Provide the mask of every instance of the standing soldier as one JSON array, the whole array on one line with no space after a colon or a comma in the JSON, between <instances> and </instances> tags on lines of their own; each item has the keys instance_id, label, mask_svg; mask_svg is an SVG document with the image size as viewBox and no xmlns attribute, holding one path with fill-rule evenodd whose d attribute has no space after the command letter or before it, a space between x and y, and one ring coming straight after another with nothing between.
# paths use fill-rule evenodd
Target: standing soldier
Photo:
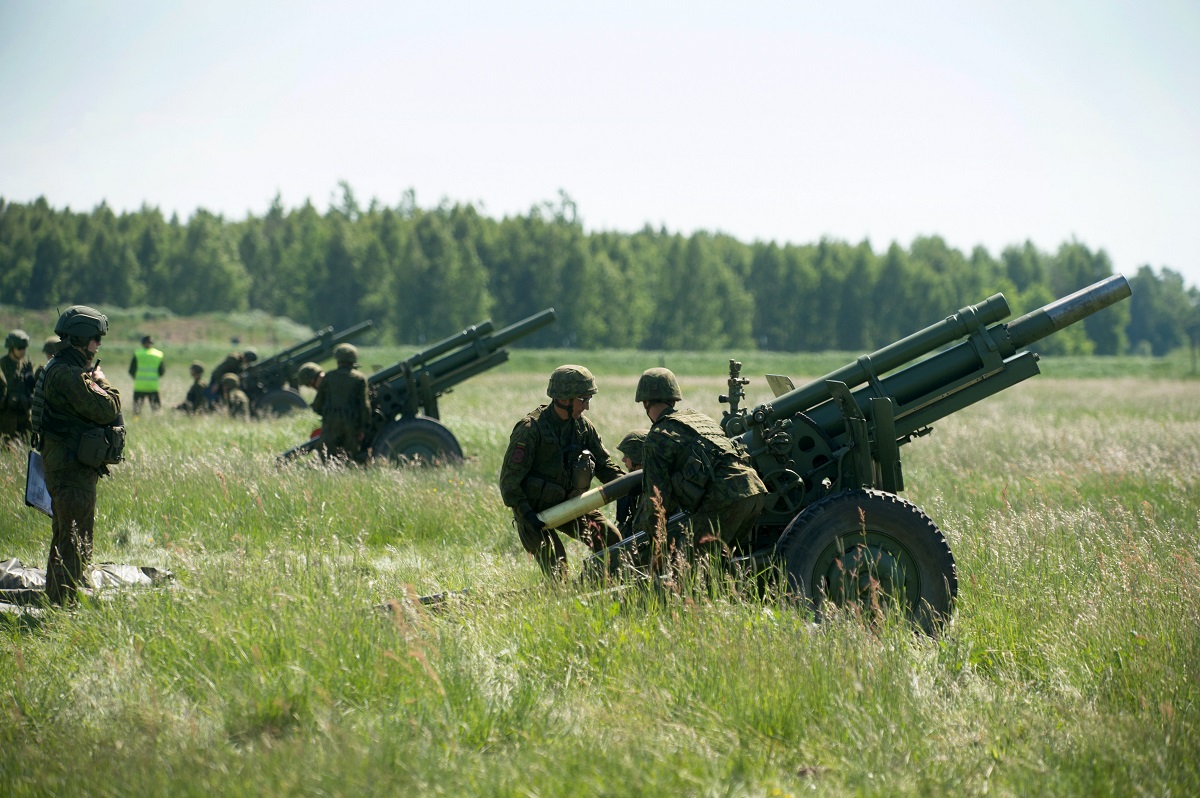
<instances>
[{"instance_id":1,"label":"standing soldier","mask_svg":"<svg viewBox=\"0 0 1200 798\"><path fill-rule=\"evenodd\" d=\"M248 419L250 416L249 399L247 395L240 387L240 380L238 376L232 373L226 373L221 377L220 384L221 398L220 402L231 417Z\"/></svg>"},{"instance_id":2,"label":"standing soldier","mask_svg":"<svg viewBox=\"0 0 1200 798\"><path fill-rule=\"evenodd\" d=\"M320 381L311 407L322 419L321 446L328 457L342 457L358 462L365 461L364 440L371 417L371 409L368 396L368 381L365 375L355 367L358 356L357 349L352 344L342 343L335 347L334 352L337 368L333 371L325 373Z\"/></svg>"},{"instance_id":3,"label":"standing soldier","mask_svg":"<svg viewBox=\"0 0 1200 798\"><path fill-rule=\"evenodd\" d=\"M45 369L34 390L33 407L34 444L42 454L46 483L52 501L53 531L47 566L46 597L52 603L63 605L74 603L92 555L97 484L100 477L108 474L108 466L121 462L125 438L119 392L109 384L94 358L108 327L107 318L91 307L75 305L67 309L59 318L54 329L64 343Z\"/></svg>"},{"instance_id":4,"label":"standing soldier","mask_svg":"<svg viewBox=\"0 0 1200 798\"><path fill-rule=\"evenodd\" d=\"M151 336L147 335L141 339L141 347L134 352L129 367L129 373L133 381L133 413L138 414L144 401L149 400L152 409L161 409L161 402L159 392L159 379L165 372L164 356L161 350L154 348Z\"/></svg>"},{"instance_id":5,"label":"standing soldier","mask_svg":"<svg viewBox=\"0 0 1200 798\"><path fill-rule=\"evenodd\" d=\"M5 341L6 353L0 361L0 385L6 385L6 389L0 389L0 434L5 442L12 441L28 442L31 430L31 413L34 378L32 366L26 355L30 339L25 331L18 329L9 333Z\"/></svg>"},{"instance_id":6,"label":"standing soldier","mask_svg":"<svg viewBox=\"0 0 1200 798\"><path fill-rule=\"evenodd\" d=\"M552 404L537 407L516 424L512 431L500 474L499 485L503 501L512 510L522 545L534 557L546 575L563 576L566 569L566 553L558 532L573 536L597 552L621 540L620 532L598 509L553 529L545 529L536 514L587 490L594 476L607 483L623 474L603 445L594 425L583 416L597 390L595 379L587 368L577 365L563 365L553 371L546 391Z\"/></svg>"},{"instance_id":7,"label":"standing soldier","mask_svg":"<svg viewBox=\"0 0 1200 798\"><path fill-rule=\"evenodd\" d=\"M665 530L667 543L689 555L700 547L733 546L742 541L766 506L767 490L744 451L710 417L690 409L676 411L675 405L682 397L675 375L667 368L652 368L643 373L636 388L635 401L641 402L652 424L643 446L643 496L634 520L634 529L645 530L655 538L660 530ZM688 513L684 521L667 527L665 521L680 510Z\"/></svg>"}]
</instances>

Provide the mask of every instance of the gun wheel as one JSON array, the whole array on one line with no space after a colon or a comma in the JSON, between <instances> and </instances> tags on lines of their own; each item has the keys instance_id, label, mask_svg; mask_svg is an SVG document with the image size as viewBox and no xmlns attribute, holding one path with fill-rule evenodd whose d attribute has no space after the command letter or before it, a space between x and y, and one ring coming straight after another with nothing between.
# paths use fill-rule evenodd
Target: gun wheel
<instances>
[{"instance_id":1,"label":"gun wheel","mask_svg":"<svg viewBox=\"0 0 1200 798\"><path fill-rule=\"evenodd\" d=\"M258 399L254 406L255 413L259 416L273 416L286 415L294 410L307 409L308 405L299 393L286 389L275 389L268 392Z\"/></svg>"},{"instance_id":2,"label":"gun wheel","mask_svg":"<svg viewBox=\"0 0 1200 798\"><path fill-rule=\"evenodd\" d=\"M373 449L375 459L385 459L399 465L437 465L460 462L463 458L462 449L450 430L436 420L428 417L420 416L393 421L374 440Z\"/></svg>"},{"instance_id":3,"label":"gun wheel","mask_svg":"<svg viewBox=\"0 0 1200 798\"><path fill-rule=\"evenodd\" d=\"M932 636L951 615L957 590L956 566L947 540L932 520L913 504L890 493L874 490L854 490L835 494L808 507L790 522L779 544L790 593L807 603L820 621L825 602L873 616L891 607L900 608L911 621Z\"/></svg>"}]
</instances>

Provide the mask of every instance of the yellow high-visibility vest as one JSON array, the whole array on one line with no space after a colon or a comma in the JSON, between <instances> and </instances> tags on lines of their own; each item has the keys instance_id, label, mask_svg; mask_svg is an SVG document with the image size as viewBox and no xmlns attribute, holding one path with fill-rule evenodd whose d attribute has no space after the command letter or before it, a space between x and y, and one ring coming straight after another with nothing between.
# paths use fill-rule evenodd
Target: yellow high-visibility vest
<instances>
[{"instance_id":1,"label":"yellow high-visibility vest","mask_svg":"<svg viewBox=\"0 0 1200 798\"><path fill-rule=\"evenodd\" d=\"M164 359L164 354L156 348L141 348L134 352L137 366L134 381L134 391L141 393L150 393L159 391L160 367Z\"/></svg>"}]
</instances>

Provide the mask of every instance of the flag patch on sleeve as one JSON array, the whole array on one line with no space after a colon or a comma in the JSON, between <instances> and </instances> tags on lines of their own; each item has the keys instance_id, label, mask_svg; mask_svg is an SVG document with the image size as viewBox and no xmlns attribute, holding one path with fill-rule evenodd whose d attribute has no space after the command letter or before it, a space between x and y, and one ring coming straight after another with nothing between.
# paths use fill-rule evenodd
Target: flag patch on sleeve
<instances>
[{"instance_id":1,"label":"flag patch on sleeve","mask_svg":"<svg viewBox=\"0 0 1200 798\"><path fill-rule=\"evenodd\" d=\"M526 445L523 443L517 443L510 457L510 462L516 464L522 463L524 461L526 454Z\"/></svg>"}]
</instances>

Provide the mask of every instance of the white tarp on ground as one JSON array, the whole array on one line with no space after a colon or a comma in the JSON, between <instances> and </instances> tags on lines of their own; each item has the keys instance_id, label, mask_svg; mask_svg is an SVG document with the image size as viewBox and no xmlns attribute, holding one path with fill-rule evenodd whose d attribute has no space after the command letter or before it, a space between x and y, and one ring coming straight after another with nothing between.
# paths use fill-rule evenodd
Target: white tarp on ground
<instances>
[{"instance_id":1,"label":"white tarp on ground","mask_svg":"<svg viewBox=\"0 0 1200 798\"><path fill-rule=\"evenodd\" d=\"M17 559L0 560L0 612L27 611L29 605L39 605L45 588L46 569L26 567ZM125 587L147 587L160 584L173 579L173 574L168 570L151 567L106 563L92 565L85 575L85 580L92 590Z\"/></svg>"}]
</instances>

